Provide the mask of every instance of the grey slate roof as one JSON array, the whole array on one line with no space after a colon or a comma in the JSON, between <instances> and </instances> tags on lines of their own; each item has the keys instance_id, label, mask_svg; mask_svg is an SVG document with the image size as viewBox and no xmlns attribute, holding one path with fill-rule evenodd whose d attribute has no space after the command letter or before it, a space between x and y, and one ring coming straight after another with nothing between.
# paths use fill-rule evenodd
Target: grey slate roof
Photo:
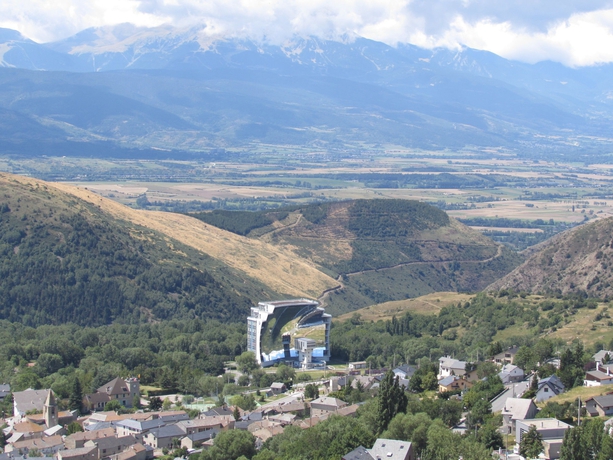
<instances>
[{"instance_id":1,"label":"grey slate roof","mask_svg":"<svg viewBox=\"0 0 613 460\"><path fill-rule=\"evenodd\" d=\"M370 454L367 449L362 446L360 446L355 449L342 457L342 460L374 460Z\"/></svg>"},{"instance_id":2,"label":"grey slate roof","mask_svg":"<svg viewBox=\"0 0 613 460\"><path fill-rule=\"evenodd\" d=\"M164 426L165 424L164 420L157 419L140 421L138 420L127 419L115 422L116 426L125 427L133 430L144 431L150 430Z\"/></svg>"},{"instance_id":3,"label":"grey slate roof","mask_svg":"<svg viewBox=\"0 0 613 460\"><path fill-rule=\"evenodd\" d=\"M34 410L42 411L45 402L48 396L50 389L40 390L33 390L29 389L27 390L13 393L14 404L20 413L26 413L27 411Z\"/></svg>"},{"instance_id":4,"label":"grey slate roof","mask_svg":"<svg viewBox=\"0 0 613 460\"><path fill-rule=\"evenodd\" d=\"M162 438L175 437L180 437L185 436L186 432L177 425L169 425L156 429L152 429L146 436L153 436L158 439Z\"/></svg>"}]
</instances>

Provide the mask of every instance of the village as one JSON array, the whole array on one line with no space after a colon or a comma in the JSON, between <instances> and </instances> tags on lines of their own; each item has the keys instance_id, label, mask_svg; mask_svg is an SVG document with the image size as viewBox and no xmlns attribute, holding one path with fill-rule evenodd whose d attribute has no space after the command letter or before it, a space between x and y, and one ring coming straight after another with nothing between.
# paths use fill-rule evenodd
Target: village
<instances>
[{"instance_id":1,"label":"village","mask_svg":"<svg viewBox=\"0 0 613 460\"><path fill-rule=\"evenodd\" d=\"M306 384L277 382L258 392L271 400L250 411L243 410L227 401L214 407L190 410L188 403L183 407L181 394L146 398L141 394L138 378L117 378L100 387L95 393L84 395L81 410L61 410L62 404L51 389L28 390L11 393L9 385L0 385L0 397L13 399L13 414L1 421L6 444L0 460L19 460L30 458L65 460L148 460L170 454L184 458L212 447L218 434L231 430L249 431L255 438L257 448L292 425L308 429L331 417L354 417L361 404L350 404L335 396L346 386L357 387L375 397L385 375L386 369L370 370L366 362L348 363L345 373L331 372L331 377ZM499 430L511 448L498 453L500 458L522 459L519 453L524 436L532 430L537 432L542 442L542 459L553 460L559 458L565 432L573 427L562 420L538 417L540 404L566 391L564 385L556 375L540 378L534 374L527 374L513 362L519 347L512 347L492 357L490 362L498 368L498 375L505 388L490 401L492 412L501 414L503 422ZM473 364L446 356L438 360L438 394L461 400L462 394L481 380ZM370 450L361 446L343 456L344 460L391 458L405 460L413 460L417 458L411 442L391 439L378 439ZM613 384L612 364L608 364L613 352L604 350L593 355L593 367L585 373L583 386L590 387ZM613 416L613 392L589 398L577 408L579 418ZM400 386L407 390L417 369L409 365L401 365L389 371ZM450 430L463 435L467 430L466 416L462 414L461 420ZM559 368L559 359L553 359L549 364ZM610 430L613 426L613 418L604 424ZM164 408L151 406L159 406L164 399ZM113 407L121 410L104 410Z\"/></svg>"}]
</instances>

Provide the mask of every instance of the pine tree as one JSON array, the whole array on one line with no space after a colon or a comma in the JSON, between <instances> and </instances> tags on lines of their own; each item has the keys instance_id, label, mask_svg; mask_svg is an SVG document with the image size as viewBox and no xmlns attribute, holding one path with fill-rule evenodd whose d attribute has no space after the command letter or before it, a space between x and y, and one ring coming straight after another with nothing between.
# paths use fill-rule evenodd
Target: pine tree
<instances>
[{"instance_id":1,"label":"pine tree","mask_svg":"<svg viewBox=\"0 0 613 460\"><path fill-rule=\"evenodd\" d=\"M380 386L377 416L377 430L380 435L387 427L390 421L394 418L396 414L406 412L408 401L403 389L400 385L398 376L395 379L392 371L388 371L381 382Z\"/></svg>"},{"instance_id":2,"label":"pine tree","mask_svg":"<svg viewBox=\"0 0 613 460\"><path fill-rule=\"evenodd\" d=\"M531 426L528 432L525 433L520 443L520 455L528 459L537 458L542 451L543 451L542 438L541 434L537 430L535 426Z\"/></svg>"},{"instance_id":3,"label":"pine tree","mask_svg":"<svg viewBox=\"0 0 613 460\"><path fill-rule=\"evenodd\" d=\"M69 400L69 406L70 410L75 410L81 413L82 407L83 393L81 385L79 378L75 376L73 383L71 392Z\"/></svg>"}]
</instances>

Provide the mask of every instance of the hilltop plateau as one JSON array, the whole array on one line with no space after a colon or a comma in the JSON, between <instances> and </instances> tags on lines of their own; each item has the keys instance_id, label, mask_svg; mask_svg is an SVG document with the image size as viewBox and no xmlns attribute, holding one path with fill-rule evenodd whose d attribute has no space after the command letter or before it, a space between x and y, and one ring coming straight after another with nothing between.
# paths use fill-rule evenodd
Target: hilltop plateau
<instances>
[{"instance_id":1,"label":"hilltop plateau","mask_svg":"<svg viewBox=\"0 0 613 460\"><path fill-rule=\"evenodd\" d=\"M408 200L358 200L321 204L315 204L258 213L223 211L193 214L204 221L259 241L264 241L276 246L290 249L304 259L313 261L325 272L338 279L339 288L329 290L322 298L332 313L338 314L376 303L404 299L438 291L478 291L505 274L519 263L520 259L516 254L450 217L443 211L424 203Z\"/></svg>"},{"instance_id":2,"label":"hilltop plateau","mask_svg":"<svg viewBox=\"0 0 613 460\"><path fill-rule=\"evenodd\" d=\"M586 224L558 235L541 245L539 250L533 249L525 262L507 275L488 286L488 290L512 289L516 291L554 293L566 294L580 292L596 298L605 298L613 296L613 273L610 269L613 258L613 244L611 238L613 231L613 218L608 218Z\"/></svg>"}]
</instances>

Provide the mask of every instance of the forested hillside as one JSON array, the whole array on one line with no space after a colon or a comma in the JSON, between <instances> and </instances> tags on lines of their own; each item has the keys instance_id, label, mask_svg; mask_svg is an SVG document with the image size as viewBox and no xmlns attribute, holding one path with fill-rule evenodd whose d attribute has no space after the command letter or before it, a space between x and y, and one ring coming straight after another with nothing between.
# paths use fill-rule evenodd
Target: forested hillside
<instances>
[{"instance_id":1,"label":"forested hillside","mask_svg":"<svg viewBox=\"0 0 613 460\"><path fill-rule=\"evenodd\" d=\"M302 257L315 263L324 271L339 279L340 288L332 291L325 299L329 309L334 315L376 303L418 296L437 291L477 291L507 273L520 263L521 258L516 254L449 217L444 211L424 203L410 200L376 199L314 204L255 213L226 211L192 214L209 224L281 247L289 247Z\"/></svg>"},{"instance_id":2,"label":"forested hillside","mask_svg":"<svg viewBox=\"0 0 613 460\"><path fill-rule=\"evenodd\" d=\"M39 182L7 175L0 175L0 318L32 325L72 323L91 326L120 322L125 323L174 318L208 317L226 321L243 320L254 299L278 295L256 282L235 272L207 255L153 230L113 218L99 207Z\"/></svg>"}]
</instances>

